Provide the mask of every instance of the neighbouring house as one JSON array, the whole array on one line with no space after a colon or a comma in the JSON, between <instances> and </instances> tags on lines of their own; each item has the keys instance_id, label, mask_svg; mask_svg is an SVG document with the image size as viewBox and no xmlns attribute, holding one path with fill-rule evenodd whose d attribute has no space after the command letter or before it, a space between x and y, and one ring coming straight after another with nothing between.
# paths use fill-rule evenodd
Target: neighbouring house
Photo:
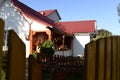
<instances>
[{"instance_id":1,"label":"neighbouring house","mask_svg":"<svg viewBox=\"0 0 120 80\"><path fill-rule=\"evenodd\" d=\"M22 39L26 46L26 57L28 57L30 53L31 55L35 49L36 51L36 42L39 41L44 41L48 39L54 41L55 45L55 50L56 48L55 54L60 55L66 55L71 56L69 55L75 56L84 55L84 48L86 43L90 42L90 34L95 32L96 28L96 20L76 21L60 22L61 18L57 10L56 9L52 10L46 10L40 11L38 12L34 10L26 5L22 3L18 0L1 0L0 11L0 18L5 21L5 30L13 29L19 36ZM61 50L63 51L60 51ZM67 51L64 51L65 50Z\"/></svg>"}]
</instances>

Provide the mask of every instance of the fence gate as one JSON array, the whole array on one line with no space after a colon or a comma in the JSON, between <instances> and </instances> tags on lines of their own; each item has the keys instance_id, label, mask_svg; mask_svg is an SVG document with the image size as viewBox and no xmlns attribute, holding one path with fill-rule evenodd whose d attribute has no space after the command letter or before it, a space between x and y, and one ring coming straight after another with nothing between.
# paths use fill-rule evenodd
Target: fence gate
<instances>
[{"instance_id":1,"label":"fence gate","mask_svg":"<svg viewBox=\"0 0 120 80\"><path fill-rule=\"evenodd\" d=\"M2 49L3 41L4 29L4 21L0 19L0 80L1 80L1 74L2 70L1 72L2 66L1 68L2 64Z\"/></svg>"},{"instance_id":2,"label":"fence gate","mask_svg":"<svg viewBox=\"0 0 120 80\"><path fill-rule=\"evenodd\" d=\"M8 60L7 71L8 69L7 74L7 80L25 80L25 59L26 61L25 56L25 45L15 32L13 30L9 30L8 39Z\"/></svg>"},{"instance_id":3,"label":"fence gate","mask_svg":"<svg viewBox=\"0 0 120 80\"><path fill-rule=\"evenodd\" d=\"M118 36L111 36L113 37L109 37L97 40L97 41L90 42L90 43L86 45L85 52L85 60L86 58L85 63L86 67L84 68L86 69L85 74L85 80L120 80L120 37Z\"/></svg>"}]
</instances>

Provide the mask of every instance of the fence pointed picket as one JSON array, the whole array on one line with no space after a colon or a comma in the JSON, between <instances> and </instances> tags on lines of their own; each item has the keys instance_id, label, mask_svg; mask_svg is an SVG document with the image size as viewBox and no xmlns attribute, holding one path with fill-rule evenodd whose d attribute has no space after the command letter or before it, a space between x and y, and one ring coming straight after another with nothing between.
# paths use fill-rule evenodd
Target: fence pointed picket
<instances>
[{"instance_id":1,"label":"fence pointed picket","mask_svg":"<svg viewBox=\"0 0 120 80\"><path fill-rule=\"evenodd\" d=\"M15 32L13 30L9 30L8 43L8 62L7 67L8 65L7 70L7 80L25 80L25 67L26 63L25 60L26 62L25 55L25 45Z\"/></svg>"},{"instance_id":2,"label":"fence pointed picket","mask_svg":"<svg viewBox=\"0 0 120 80\"><path fill-rule=\"evenodd\" d=\"M86 74L85 79L88 80L96 80L95 77L96 79L95 75L96 77L96 42L92 42L88 44L87 43L85 50L85 57L86 61L85 59L86 65L86 67L85 67L87 71L85 74Z\"/></svg>"},{"instance_id":3,"label":"fence pointed picket","mask_svg":"<svg viewBox=\"0 0 120 80\"><path fill-rule=\"evenodd\" d=\"M111 65L112 69L112 80L118 80L116 79L117 75L117 45L116 47L117 43L116 38L114 35L112 38L112 46L111 44L112 48L111 51L112 49L111 53L112 51L112 67Z\"/></svg>"},{"instance_id":4,"label":"fence pointed picket","mask_svg":"<svg viewBox=\"0 0 120 80\"><path fill-rule=\"evenodd\" d=\"M96 54L99 54L95 57L97 57L98 61L96 64L98 68L98 73L96 73L97 79L95 80L104 80L104 77L105 73L104 75L105 68L104 70L105 62L105 39L99 39L97 42L97 50ZM96 70L97 70L97 69L96 68Z\"/></svg>"},{"instance_id":5,"label":"fence pointed picket","mask_svg":"<svg viewBox=\"0 0 120 80\"><path fill-rule=\"evenodd\" d=\"M1 68L2 64L2 50L3 42L4 30L4 21L0 19L0 80L1 80L1 74L2 70L1 72L2 66Z\"/></svg>"},{"instance_id":6,"label":"fence pointed picket","mask_svg":"<svg viewBox=\"0 0 120 80\"><path fill-rule=\"evenodd\" d=\"M105 80L110 80L112 75L111 70L111 56L112 58L111 51L111 38L109 37L105 39L105 43L106 47L105 45L106 49L105 53L106 57L105 62L106 60L105 67Z\"/></svg>"},{"instance_id":7,"label":"fence pointed picket","mask_svg":"<svg viewBox=\"0 0 120 80\"><path fill-rule=\"evenodd\" d=\"M120 80L120 36L118 36L117 39L117 80Z\"/></svg>"}]
</instances>

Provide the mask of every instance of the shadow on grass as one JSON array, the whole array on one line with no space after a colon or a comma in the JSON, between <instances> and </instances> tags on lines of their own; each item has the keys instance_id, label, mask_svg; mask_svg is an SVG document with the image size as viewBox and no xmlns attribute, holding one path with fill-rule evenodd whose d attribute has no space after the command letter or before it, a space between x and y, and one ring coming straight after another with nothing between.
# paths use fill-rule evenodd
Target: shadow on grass
<instances>
[{"instance_id":1,"label":"shadow on grass","mask_svg":"<svg viewBox=\"0 0 120 80\"><path fill-rule=\"evenodd\" d=\"M83 80L83 77L81 73L75 73L77 74L71 73L66 73L65 78L65 80ZM53 77L53 73L49 71L42 71L42 80L54 80L52 79ZM59 78L59 77L58 76L58 78Z\"/></svg>"}]
</instances>

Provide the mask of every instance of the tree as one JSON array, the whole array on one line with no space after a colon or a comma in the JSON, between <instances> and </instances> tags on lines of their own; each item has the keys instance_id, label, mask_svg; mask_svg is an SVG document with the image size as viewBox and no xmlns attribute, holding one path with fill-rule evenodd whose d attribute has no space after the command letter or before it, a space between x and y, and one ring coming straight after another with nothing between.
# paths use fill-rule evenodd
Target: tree
<instances>
[{"instance_id":1,"label":"tree","mask_svg":"<svg viewBox=\"0 0 120 80\"><path fill-rule=\"evenodd\" d=\"M96 35L93 39L92 37L92 40L96 40L102 38L108 37L112 36L112 32L109 31L104 29L99 29L101 30L98 30Z\"/></svg>"},{"instance_id":2,"label":"tree","mask_svg":"<svg viewBox=\"0 0 120 80\"><path fill-rule=\"evenodd\" d=\"M120 15L120 2L117 8L118 14L119 17ZM120 23L120 20L119 21Z\"/></svg>"}]
</instances>

